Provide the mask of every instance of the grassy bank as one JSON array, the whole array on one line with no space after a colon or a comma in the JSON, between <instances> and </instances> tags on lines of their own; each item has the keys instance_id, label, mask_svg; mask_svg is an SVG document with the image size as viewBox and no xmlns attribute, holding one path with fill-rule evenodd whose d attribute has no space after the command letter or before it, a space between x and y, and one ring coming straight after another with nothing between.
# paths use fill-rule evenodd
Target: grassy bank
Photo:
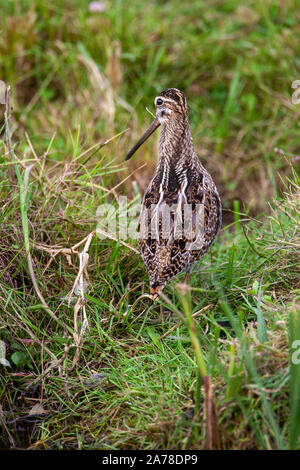
<instances>
[{"instance_id":1,"label":"grassy bank","mask_svg":"<svg viewBox=\"0 0 300 470\"><path fill-rule=\"evenodd\" d=\"M11 87L10 140L5 133L4 105L0 105L2 124L0 163L1 224L0 257L0 323L1 355L0 396L1 448L64 449L198 449L204 446L205 430L204 393L188 326L182 323L180 314L190 308L206 371L211 376L222 449L268 449L299 448L299 367L292 358L296 350L294 340L300 339L299 300L299 158L299 107L291 103L291 82L298 78L297 4L293 0L280 7L277 2L248 2L244 8L236 1L211 3L209 9L205 3L161 2L107 3L103 14L89 13L86 2L56 2L50 7L44 2L0 2L3 18L0 75ZM126 194L131 201L143 193L155 166L156 136L130 165L123 163L126 152L151 119L144 107L151 108L156 92L173 85L185 91L189 101L192 132L199 156L215 178L222 196L225 220L219 239L193 273L187 295L183 275L171 281L165 291L166 298L154 303L142 294L148 293L148 279L134 240L116 240L95 236L97 207L107 201L117 209L119 197ZM77 284L71 293L84 259L82 251L90 255L83 275L85 290L83 302Z\"/></svg>"}]
</instances>

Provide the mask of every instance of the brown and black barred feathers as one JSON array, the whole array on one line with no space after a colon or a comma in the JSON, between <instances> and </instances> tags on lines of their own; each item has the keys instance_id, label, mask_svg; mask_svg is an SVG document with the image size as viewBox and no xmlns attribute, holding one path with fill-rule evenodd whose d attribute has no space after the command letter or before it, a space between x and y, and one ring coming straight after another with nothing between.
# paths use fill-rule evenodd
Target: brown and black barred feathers
<instances>
[{"instance_id":1,"label":"brown and black barred feathers","mask_svg":"<svg viewBox=\"0 0 300 470\"><path fill-rule=\"evenodd\" d=\"M162 128L159 144L159 156L156 172L147 189L143 198L141 216L139 227L139 249L149 275L150 285L150 294L155 298L171 278L184 270L190 271L195 263L201 259L211 246L221 226L222 210L219 194L211 176L201 163L195 152L189 124L187 104L185 96L181 91L172 88L164 91L155 98L156 116L152 124L142 137L128 154L126 159L130 158L134 153L160 124Z\"/></svg>"}]
</instances>

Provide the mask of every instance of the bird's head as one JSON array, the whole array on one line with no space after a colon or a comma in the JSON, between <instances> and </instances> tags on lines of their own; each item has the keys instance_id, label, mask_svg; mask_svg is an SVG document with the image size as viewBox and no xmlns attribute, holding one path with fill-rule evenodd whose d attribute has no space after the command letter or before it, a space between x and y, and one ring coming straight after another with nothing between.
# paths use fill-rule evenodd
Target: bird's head
<instances>
[{"instance_id":1,"label":"bird's head","mask_svg":"<svg viewBox=\"0 0 300 470\"><path fill-rule=\"evenodd\" d=\"M162 92L155 98L154 102L156 109L156 117L159 122L159 124L163 125L169 122L173 119L180 119L181 116L185 116L187 112L187 104L185 96L180 90L173 88L166 90Z\"/></svg>"},{"instance_id":2,"label":"bird's head","mask_svg":"<svg viewBox=\"0 0 300 470\"><path fill-rule=\"evenodd\" d=\"M171 122L175 120L183 120L187 115L187 104L185 96L181 91L175 88L171 88L161 92L155 99L154 103L156 110L156 114L155 118L149 127L138 141L129 152L126 157L126 161L133 156L133 155L138 149L159 126L160 125L164 126Z\"/></svg>"}]
</instances>

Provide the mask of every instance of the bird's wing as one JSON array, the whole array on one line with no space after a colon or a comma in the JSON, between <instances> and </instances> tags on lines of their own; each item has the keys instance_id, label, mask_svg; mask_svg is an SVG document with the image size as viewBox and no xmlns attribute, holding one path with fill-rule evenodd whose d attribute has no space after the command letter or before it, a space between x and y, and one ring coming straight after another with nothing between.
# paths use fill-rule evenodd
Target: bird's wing
<instances>
[{"instance_id":1,"label":"bird's wing","mask_svg":"<svg viewBox=\"0 0 300 470\"><path fill-rule=\"evenodd\" d=\"M209 174L205 170L205 173L200 173L196 183L190 186L187 191L187 197L189 205L192 207L192 216L191 220L192 234L188 248L190 253L190 262L193 263L201 259L208 250L215 238L221 225L222 215L221 201L216 188Z\"/></svg>"}]
</instances>

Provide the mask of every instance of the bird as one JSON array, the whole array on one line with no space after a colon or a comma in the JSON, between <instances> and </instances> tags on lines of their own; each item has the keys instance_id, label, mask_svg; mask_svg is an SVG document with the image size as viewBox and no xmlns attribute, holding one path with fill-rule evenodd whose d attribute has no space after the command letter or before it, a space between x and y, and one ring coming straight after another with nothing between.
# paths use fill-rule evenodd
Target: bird
<instances>
[{"instance_id":1,"label":"bird","mask_svg":"<svg viewBox=\"0 0 300 470\"><path fill-rule=\"evenodd\" d=\"M189 276L195 264L208 252L220 229L222 221L222 209L221 200L216 186L210 174L200 161L195 151L189 123L187 100L184 93L176 88L170 88L163 91L155 98L154 103L156 111L155 118L150 126L127 154L125 160L129 160L154 131L161 125L161 132L159 143L158 159L155 173L149 184L143 197L138 227L138 248L149 275L150 297L156 300L170 279L184 270Z\"/></svg>"}]
</instances>

